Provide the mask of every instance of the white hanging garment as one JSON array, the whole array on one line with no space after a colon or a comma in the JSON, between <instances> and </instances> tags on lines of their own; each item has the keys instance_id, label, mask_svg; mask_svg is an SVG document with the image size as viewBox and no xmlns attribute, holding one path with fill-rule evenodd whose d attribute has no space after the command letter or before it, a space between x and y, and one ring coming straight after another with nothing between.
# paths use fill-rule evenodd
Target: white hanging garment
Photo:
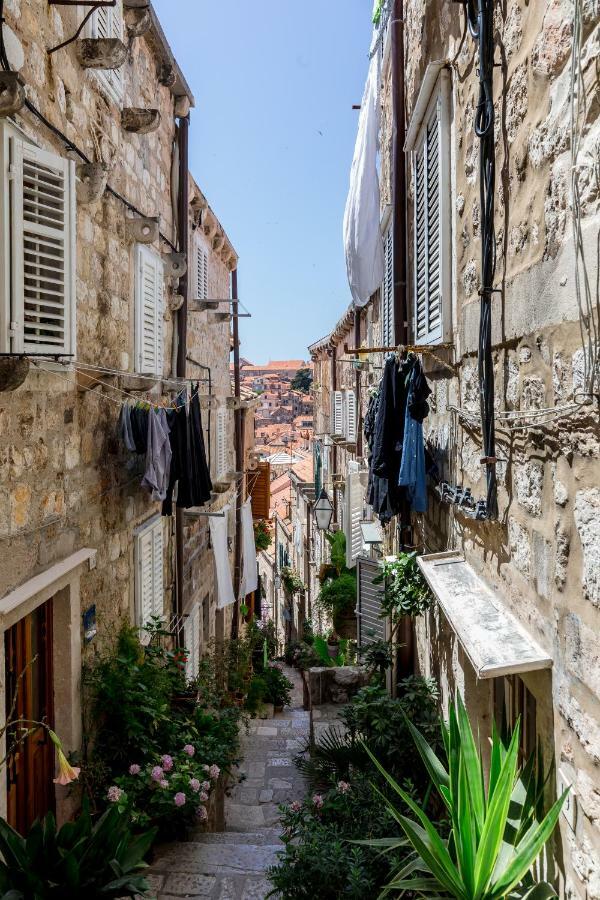
<instances>
[{"instance_id":1,"label":"white hanging garment","mask_svg":"<svg viewBox=\"0 0 600 900\"><path fill-rule=\"evenodd\" d=\"M217 579L218 597L217 607L221 609L234 603L235 600L228 548L228 519L229 507L224 507L224 517L210 517L209 522L211 539L215 561Z\"/></svg>"},{"instance_id":2,"label":"white hanging garment","mask_svg":"<svg viewBox=\"0 0 600 900\"><path fill-rule=\"evenodd\" d=\"M249 498L242 506L241 514L242 526L242 539L243 567L242 582L240 596L243 599L258 588L258 576L256 547L254 533L251 499Z\"/></svg>"},{"instance_id":3,"label":"white hanging garment","mask_svg":"<svg viewBox=\"0 0 600 900\"><path fill-rule=\"evenodd\" d=\"M359 117L358 131L350 177L350 186L344 217L344 243L349 284L354 301L357 306L364 306L372 295L381 285L384 273L384 250L380 227L380 195L377 165L377 156L379 144L381 55L377 51L371 60Z\"/></svg>"}]
</instances>

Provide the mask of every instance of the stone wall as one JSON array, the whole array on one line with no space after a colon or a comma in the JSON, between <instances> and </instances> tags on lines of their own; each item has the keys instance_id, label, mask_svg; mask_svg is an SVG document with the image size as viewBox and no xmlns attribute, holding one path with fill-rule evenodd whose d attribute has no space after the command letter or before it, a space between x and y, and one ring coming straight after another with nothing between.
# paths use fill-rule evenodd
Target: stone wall
<instances>
[{"instance_id":1,"label":"stone wall","mask_svg":"<svg viewBox=\"0 0 600 900\"><path fill-rule=\"evenodd\" d=\"M0 396L0 596L81 547L97 548L97 567L81 578L82 610L96 604L99 632L88 653L107 645L118 632L118 623L134 620L134 531L161 510L139 486L144 463L124 450L116 428L127 379L108 377L103 385L78 390L76 373L68 366L45 362L33 367L21 389ZM158 80L170 51L154 27L145 37L127 38L129 53L124 68L124 106L159 108L160 127L148 135L129 134L121 128L121 107L106 95L97 73L80 67L75 44L50 56L46 51L75 32L84 12L35 0L7 0L4 9L13 47L19 41L25 57L21 72L28 96L46 118L91 159L109 165L109 185L145 215L159 218L161 237L153 248L166 255L177 238L174 216L173 147L176 136L176 113L189 101L180 72L170 87ZM122 201L107 192L93 205L77 202L76 361L127 372L134 368L134 246L125 223L132 214ZM214 392L223 400L232 393L229 380L230 323L208 324L207 313L192 313L189 322L188 354L213 368ZM196 227L200 209L204 243L209 256L209 289L211 296L229 297L229 274L237 259L231 245L199 189L192 183L190 221ZM211 596L211 631L214 635L214 575L205 522L188 530L187 602ZM14 121L41 147L66 156L65 144L24 108ZM167 309L179 286L176 278L165 281L164 378L172 377L172 344L176 318ZM165 612L172 610L174 587L174 547L172 522L164 519ZM172 397L173 386L166 381L155 389L155 397ZM204 373L190 365L188 377L203 377ZM233 417L231 413L228 447L233 447ZM211 437L214 460L215 441L213 412ZM208 415L204 409L204 422L208 439ZM233 488L221 501L232 501ZM208 387L201 381L201 393L208 394Z\"/></svg>"},{"instance_id":2,"label":"stone wall","mask_svg":"<svg viewBox=\"0 0 600 900\"><path fill-rule=\"evenodd\" d=\"M525 674L524 681L536 699L538 732L567 778L573 778L577 815L574 833L563 816L558 855L562 896L600 897L600 826L598 816L600 712L599 655L594 639L600 625L598 423L596 403L582 406L540 428L536 411L588 399L591 349L579 308L585 301L584 271L579 262L579 290L573 248L570 136L570 86L573 4L556 0L538 5L511 0L497 9L495 78L497 190L497 267L493 333L498 448L499 516L496 522L476 522L430 496L430 511L418 530L427 549L461 548L485 580L497 587L503 602L554 659L552 678ZM406 31L408 122L428 63L447 58L452 70L452 161L454 180L452 227L453 281L452 314L456 378L430 361L426 363L434 393L425 431L446 480L470 487L477 498L485 496L481 443L476 352L479 320L480 232L478 141L472 129L477 87L474 41L463 36L464 20L460 4L437 5L411 0L405 6ZM599 49L598 3L583 3L583 47L581 59L587 113L581 124L581 147L575 179L580 195L581 237L590 285L597 286L598 184L591 160L598 154L600 127L595 64ZM422 668L440 678L447 698L453 687L462 687L485 733L491 714L490 688L473 682L470 667L440 614L431 618L418 635ZM412 198L409 205L409 247L412 239ZM597 305L596 287L590 287L593 307Z\"/></svg>"}]
</instances>

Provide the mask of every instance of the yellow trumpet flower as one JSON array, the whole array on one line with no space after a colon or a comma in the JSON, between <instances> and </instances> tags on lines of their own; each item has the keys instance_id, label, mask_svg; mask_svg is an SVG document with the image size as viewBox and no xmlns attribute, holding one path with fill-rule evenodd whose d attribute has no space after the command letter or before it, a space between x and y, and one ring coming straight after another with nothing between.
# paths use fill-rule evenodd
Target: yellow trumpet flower
<instances>
[{"instance_id":1,"label":"yellow trumpet flower","mask_svg":"<svg viewBox=\"0 0 600 900\"><path fill-rule=\"evenodd\" d=\"M60 740L57 735L53 731L49 729L49 735L57 750L59 769L59 773L58 777L54 779L54 783L65 786L76 780L79 776L81 769L71 766L64 753L62 747Z\"/></svg>"}]
</instances>

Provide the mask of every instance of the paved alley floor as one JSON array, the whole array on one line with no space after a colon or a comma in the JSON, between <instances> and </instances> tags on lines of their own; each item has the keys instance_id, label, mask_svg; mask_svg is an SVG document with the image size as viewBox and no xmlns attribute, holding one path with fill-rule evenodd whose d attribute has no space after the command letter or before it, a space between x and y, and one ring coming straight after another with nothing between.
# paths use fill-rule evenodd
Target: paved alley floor
<instances>
[{"instance_id":1,"label":"paved alley floor","mask_svg":"<svg viewBox=\"0 0 600 900\"><path fill-rule=\"evenodd\" d=\"M217 900L263 900L271 889L265 875L266 869L277 861L277 852L284 848L280 840L279 804L302 798L305 792L303 780L293 762L294 754L303 747L308 736L309 714L302 710L302 683L298 672L286 667L285 674L295 683L291 707L269 720L252 719L248 731L242 734L242 761L239 772L246 776L233 790L225 804L226 832L216 834L192 833L190 841L160 846L152 871L152 886L159 900L173 900L183 898L213 898Z\"/></svg>"}]
</instances>

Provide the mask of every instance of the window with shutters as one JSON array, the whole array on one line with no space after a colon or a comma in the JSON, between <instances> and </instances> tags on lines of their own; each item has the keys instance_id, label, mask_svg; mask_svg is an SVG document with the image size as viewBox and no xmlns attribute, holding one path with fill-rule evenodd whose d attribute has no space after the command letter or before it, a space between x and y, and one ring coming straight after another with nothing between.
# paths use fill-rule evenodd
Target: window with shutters
<instances>
[{"instance_id":1,"label":"window with shutters","mask_svg":"<svg viewBox=\"0 0 600 900\"><path fill-rule=\"evenodd\" d=\"M59 156L36 147L6 121L0 125L0 152L3 182L0 200L2 220L10 227L2 230L0 246L0 268L3 284L0 308L0 352L22 352L75 355L75 250L76 242L75 175L74 163Z\"/></svg>"},{"instance_id":2,"label":"window with shutters","mask_svg":"<svg viewBox=\"0 0 600 900\"><path fill-rule=\"evenodd\" d=\"M194 299L200 300L204 300L208 299L208 254L201 245L198 237L196 237L195 248L194 289Z\"/></svg>"},{"instance_id":3,"label":"window with shutters","mask_svg":"<svg viewBox=\"0 0 600 900\"><path fill-rule=\"evenodd\" d=\"M160 517L154 519L140 530L135 536L135 582L136 622L139 628L144 628L151 619L156 616L160 617L164 616L164 567L163 544L163 521Z\"/></svg>"},{"instance_id":4,"label":"window with shutters","mask_svg":"<svg viewBox=\"0 0 600 900\"><path fill-rule=\"evenodd\" d=\"M357 409L356 394L354 390L346 390L344 393L344 435L346 442L354 444L357 440Z\"/></svg>"},{"instance_id":5,"label":"window with shutters","mask_svg":"<svg viewBox=\"0 0 600 900\"><path fill-rule=\"evenodd\" d=\"M395 345L394 293L393 286L393 228L391 224L387 229L384 236L384 277L381 290L381 328L382 346L391 347Z\"/></svg>"},{"instance_id":6,"label":"window with shutters","mask_svg":"<svg viewBox=\"0 0 600 900\"><path fill-rule=\"evenodd\" d=\"M226 478L228 474L228 447L227 432L228 416L226 407L222 407L217 410L216 421L216 482L223 482Z\"/></svg>"},{"instance_id":7,"label":"window with shutters","mask_svg":"<svg viewBox=\"0 0 600 900\"><path fill-rule=\"evenodd\" d=\"M201 613L201 608L200 604L196 604L190 613L185 617L184 624L184 636L185 648L187 652L186 665L186 677L189 682L198 676L200 660L200 641Z\"/></svg>"},{"instance_id":8,"label":"window with shutters","mask_svg":"<svg viewBox=\"0 0 600 900\"><path fill-rule=\"evenodd\" d=\"M138 245L136 251L136 293L135 352L136 372L162 377L164 356L163 313L164 278L164 265L161 256L147 245Z\"/></svg>"},{"instance_id":9,"label":"window with shutters","mask_svg":"<svg viewBox=\"0 0 600 900\"><path fill-rule=\"evenodd\" d=\"M363 490L360 472L350 469L346 477L344 528L346 539L346 564L348 568L352 568L356 565L356 561L362 550L363 544L362 530L360 526L363 519Z\"/></svg>"},{"instance_id":10,"label":"window with shutters","mask_svg":"<svg viewBox=\"0 0 600 900\"><path fill-rule=\"evenodd\" d=\"M89 22L88 29L88 36L92 38L109 38L123 40L124 30L122 0L116 0L116 5L112 7L102 7L95 10ZM115 69L95 70L94 74L100 86L113 102L119 105L123 104L124 94L124 67Z\"/></svg>"},{"instance_id":11,"label":"window with shutters","mask_svg":"<svg viewBox=\"0 0 600 900\"><path fill-rule=\"evenodd\" d=\"M330 432L332 436L340 437L344 437L344 401L342 391L331 391L331 409Z\"/></svg>"},{"instance_id":12,"label":"window with shutters","mask_svg":"<svg viewBox=\"0 0 600 900\"><path fill-rule=\"evenodd\" d=\"M450 221L451 184L450 171L449 74L442 70L416 138L412 153L413 188L414 270L414 335L416 344L429 344L442 341L448 330L451 294Z\"/></svg>"}]
</instances>

